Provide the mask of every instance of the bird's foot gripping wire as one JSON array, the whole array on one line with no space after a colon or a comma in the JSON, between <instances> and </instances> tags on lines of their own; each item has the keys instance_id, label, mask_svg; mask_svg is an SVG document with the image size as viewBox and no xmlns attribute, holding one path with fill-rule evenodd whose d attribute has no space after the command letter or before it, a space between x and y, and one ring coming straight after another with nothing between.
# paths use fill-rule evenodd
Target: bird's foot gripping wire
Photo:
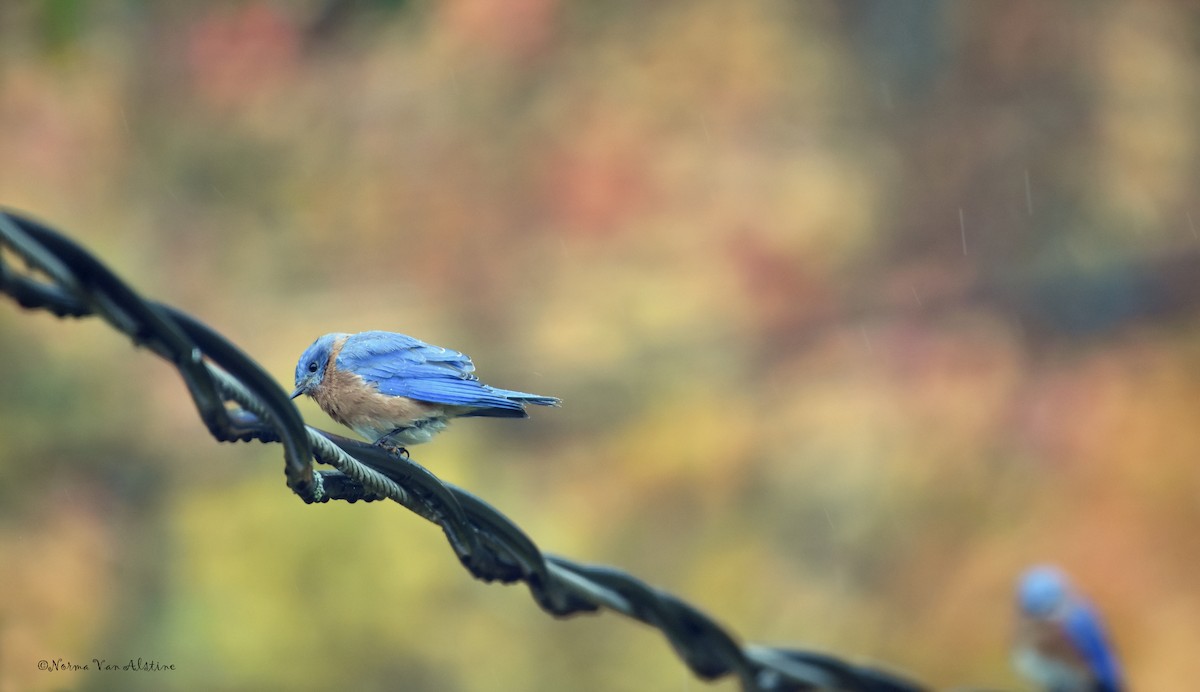
<instances>
[{"instance_id":1,"label":"bird's foot gripping wire","mask_svg":"<svg viewBox=\"0 0 1200 692\"><path fill-rule=\"evenodd\" d=\"M405 459L409 459L410 455L407 448L397 443L391 439L392 435L404 429L402 428L391 432L383 436L376 441L375 445L392 455Z\"/></svg>"}]
</instances>

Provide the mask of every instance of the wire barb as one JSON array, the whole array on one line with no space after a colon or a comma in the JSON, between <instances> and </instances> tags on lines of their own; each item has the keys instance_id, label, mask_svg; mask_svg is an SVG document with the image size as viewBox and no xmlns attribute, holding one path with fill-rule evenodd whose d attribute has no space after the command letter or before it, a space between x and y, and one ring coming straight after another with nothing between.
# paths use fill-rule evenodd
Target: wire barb
<instances>
[{"instance_id":1,"label":"wire barb","mask_svg":"<svg viewBox=\"0 0 1200 692\"><path fill-rule=\"evenodd\" d=\"M689 604L612 567L585 565L559 556L545 555L519 527L485 501L440 479L413 460L390 455L378 447L306 426L287 394L261 366L217 332L177 308L144 299L98 259L59 232L18 213L0 209L0 289L26 309L43 309L60 317L98 316L142 346L172 363L183 378L201 419L218 442L256 441L283 445L287 485L306 502L392 500L441 527L459 560L471 574L482 581L525 582L538 606L558 618L606 609L658 628L694 674L706 680L735 675L744 690L771 692L826 689L880 692L914 692L925 686L891 672L849 663L821 653L742 644L716 621ZM28 269L20 271L4 261L4 248L25 260ZM315 472L313 459L337 470Z\"/></svg>"}]
</instances>

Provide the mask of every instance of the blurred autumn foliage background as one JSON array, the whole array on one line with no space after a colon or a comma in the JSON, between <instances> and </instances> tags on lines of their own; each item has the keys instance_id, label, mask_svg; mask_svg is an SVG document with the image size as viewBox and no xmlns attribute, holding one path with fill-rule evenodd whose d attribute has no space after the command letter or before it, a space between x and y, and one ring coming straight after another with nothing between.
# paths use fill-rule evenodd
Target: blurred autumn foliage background
<instances>
[{"instance_id":1,"label":"blurred autumn foliage background","mask_svg":"<svg viewBox=\"0 0 1200 692\"><path fill-rule=\"evenodd\" d=\"M146 294L188 310L235 340L288 387L298 353L322 332L388 328L471 353L486 382L563 397L565 405L521 421L464 420L413 457L510 514L545 550L620 567L691 600L749 640L813 648L900 668L931 684L1023 688L1008 666L1014 578L1029 563L1051 560L1067 569L1104 612L1136 689L1175 690L1200 676L1200 472L1200 328L1200 127L1200 13L1191 3L825 1L667 2L516 0L146 3L52 0L0 4L0 201L72 233ZM214 444L172 369L95 321L63 322L0 305L0 689L699 690L659 633L610 615L555 621L536 608L524 589L477 584L457 563L437 529L393 505L305 506L285 488L278 446ZM164 673L38 672L38 659L140 658L176 665ZM299 403L311 424L345 433L306 400Z\"/></svg>"}]
</instances>

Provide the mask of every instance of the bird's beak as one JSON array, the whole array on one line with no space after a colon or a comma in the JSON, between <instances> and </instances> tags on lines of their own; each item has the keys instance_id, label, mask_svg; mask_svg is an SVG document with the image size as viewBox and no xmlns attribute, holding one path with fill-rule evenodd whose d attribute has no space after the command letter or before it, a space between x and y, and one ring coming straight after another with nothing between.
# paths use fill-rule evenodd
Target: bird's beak
<instances>
[{"instance_id":1,"label":"bird's beak","mask_svg":"<svg viewBox=\"0 0 1200 692\"><path fill-rule=\"evenodd\" d=\"M290 396L291 399L295 399L302 395L310 395L314 389L314 380L317 378L312 374L308 374L299 381Z\"/></svg>"}]
</instances>

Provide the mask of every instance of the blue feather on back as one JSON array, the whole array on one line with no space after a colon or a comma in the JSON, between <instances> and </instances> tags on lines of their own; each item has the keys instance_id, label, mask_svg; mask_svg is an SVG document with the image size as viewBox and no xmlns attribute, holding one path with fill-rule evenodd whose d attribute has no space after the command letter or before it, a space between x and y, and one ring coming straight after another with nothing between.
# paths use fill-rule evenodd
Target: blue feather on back
<instances>
[{"instance_id":1,"label":"blue feather on back","mask_svg":"<svg viewBox=\"0 0 1200 692\"><path fill-rule=\"evenodd\" d=\"M431 345L409 336L390 332L371 331L356 334L348 338L336 360L337 369L355 373L377 386L382 393L447 405L478 409L464 415L480 416L525 417L523 402L554 406L558 399L493 388L480 382L473 373L475 368L470 358L459 352Z\"/></svg>"},{"instance_id":2,"label":"blue feather on back","mask_svg":"<svg viewBox=\"0 0 1200 692\"><path fill-rule=\"evenodd\" d=\"M1120 671L1115 655L1105 636L1096 614L1088 604L1081 602L1073 605L1064 618L1063 627L1074 645L1086 660L1096 676L1103 692L1116 692L1122 688Z\"/></svg>"}]
</instances>

